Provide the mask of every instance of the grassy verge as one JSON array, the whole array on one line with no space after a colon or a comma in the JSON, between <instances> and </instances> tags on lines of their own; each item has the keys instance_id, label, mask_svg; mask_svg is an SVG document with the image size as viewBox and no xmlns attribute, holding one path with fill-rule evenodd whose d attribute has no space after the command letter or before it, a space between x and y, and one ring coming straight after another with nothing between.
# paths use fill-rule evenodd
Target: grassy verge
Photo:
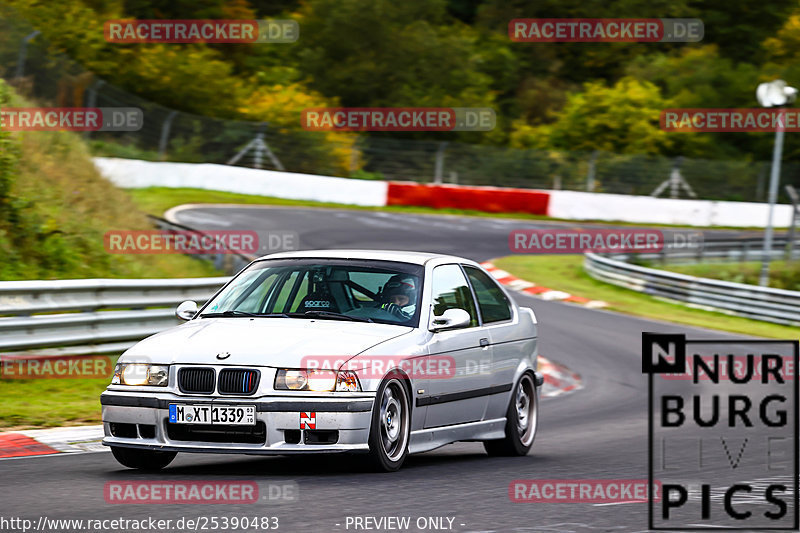
<instances>
[{"instance_id":1,"label":"grassy verge","mask_svg":"<svg viewBox=\"0 0 800 533\"><path fill-rule=\"evenodd\" d=\"M192 203L203 204L214 204L218 203L233 204L286 206L354 209L366 211L378 211L417 214L450 215L544 221L560 222L576 226L597 224L627 227L656 227L700 230L705 228L660 224L638 224L615 221L582 221L553 218L542 215L519 213L493 213L464 209L438 209L426 207L404 206L381 206L381 207L287 199L208 190L202 189L152 187L140 189L128 189L127 193L140 210L156 216L163 216L164 212L175 206ZM737 228L715 227L709 229L720 229L746 230L755 228Z\"/></svg>"},{"instance_id":2,"label":"grassy verge","mask_svg":"<svg viewBox=\"0 0 800 533\"><path fill-rule=\"evenodd\" d=\"M100 395L111 379L30 379L28 380L0 380L0 401L3 407L0 417L0 430L78 425L99 424L101 420Z\"/></svg>"},{"instance_id":3,"label":"grassy verge","mask_svg":"<svg viewBox=\"0 0 800 533\"><path fill-rule=\"evenodd\" d=\"M609 305L609 309L626 314L700 327L769 338L792 339L798 338L797 328L731 316L725 314L694 309L678 304L669 302L644 294L598 281L590 277L583 269L583 256L507 256L492 262L497 266L521 278L537 284L592 299L606 301Z\"/></svg>"},{"instance_id":4,"label":"grassy verge","mask_svg":"<svg viewBox=\"0 0 800 533\"><path fill-rule=\"evenodd\" d=\"M105 249L103 236L108 230L141 230L152 229L150 222L125 193L103 178L96 170L85 142L78 133L40 131L12 132L0 130L0 264L0 280L56 279L105 277L112 278L144 278L205 276L217 274L210 263L175 254L153 255L109 254ZM0 106L23 107L30 105L0 79Z\"/></svg>"},{"instance_id":5,"label":"grassy verge","mask_svg":"<svg viewBox=\"0 0 800 533\"><path fill-rule=\"evenodd\" d=\"M694 276L717 279L725 281L750 284L758 284L761 266L761 262L746 262L742 263L708 263L688 265L664 265L656 264L651 266L661 269ZM800 261L773 261L770 265L770 287L796 291L800 291Z\"/></svg>"}]
</instances>

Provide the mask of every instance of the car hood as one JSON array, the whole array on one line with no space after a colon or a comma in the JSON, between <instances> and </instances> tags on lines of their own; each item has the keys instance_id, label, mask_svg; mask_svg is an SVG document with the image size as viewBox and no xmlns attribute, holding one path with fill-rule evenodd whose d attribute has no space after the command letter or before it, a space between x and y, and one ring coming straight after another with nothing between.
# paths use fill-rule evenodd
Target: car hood
<instances>
[{"instance_id":1,"label":"car hood","mask_svg":"<svg viewBox=\"0 0 800 533\"><path fill-rule=\"evenodd\" d=\"M353 356L375 345L414 330L410 327L382 324L313 319L253 318L238 317L234 318L213 318L197 319L154 335L140 342L125 353L123 357L141 359L163 364L191 364L254 365L295 368L300 367L302 359L307 356ZM218 359L216 355L225 352L232 354L224 359Z\"/></svg>"}]
</instances>

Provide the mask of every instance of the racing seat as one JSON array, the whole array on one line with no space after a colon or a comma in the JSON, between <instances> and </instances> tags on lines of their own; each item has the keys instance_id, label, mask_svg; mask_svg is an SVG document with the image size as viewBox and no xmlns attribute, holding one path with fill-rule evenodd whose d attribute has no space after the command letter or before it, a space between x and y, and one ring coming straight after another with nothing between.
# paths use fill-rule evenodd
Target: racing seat
<instances>
[{"instance_id":1,"label":"racing seat","mask_svg":"<svg viewBox=\"0 0 800 533\"><path fill-rule=\"evenodd\" d=\"M297 309L297 312L302 313L309 311L323 311L340 312L336 302L325 284L319 282L314 290L304 297Z\"/></svg>"}]
</instances>

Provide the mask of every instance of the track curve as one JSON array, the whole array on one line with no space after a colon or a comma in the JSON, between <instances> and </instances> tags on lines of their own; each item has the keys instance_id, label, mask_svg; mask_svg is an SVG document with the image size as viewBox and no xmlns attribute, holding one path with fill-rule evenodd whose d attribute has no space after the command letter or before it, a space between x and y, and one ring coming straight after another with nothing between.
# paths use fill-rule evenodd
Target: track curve
<instances>
[{"instance_id":1,"label":"track curve","mask_svg":"<svg viewBox=\"0 0 800 533\"><path fill-rule=\"evenodd\" d=\"M542 401L539 431L532 453L524 458L487 458L480 443L460 443L412 457L400 472L387 475L359 472L358 461L327 457L301 458L182 455L161 475L142 474L120 468L109 453L49 456L0 462L4 491L2 516L81 518L105 518L150 516L167 519L205 515L279 516L282 531L354 531L346 526L346 516L409 516L413 519L429 516L454 516L452 530L461 532L484 531L596 531L637 532L647 530L647 509L645 504L614 505L512 503L508 496L508 484L514 479L592 479L596 478L647 479L646 380L641 373L641 331L687 332L694 337L720 340L728 335L537 299L515 292L519 304L534 308L540 323L540 353L581 373L585 388L567 396ZM548 223L484 218L415 215L369 211L241 206L187 206L170 212L175 221L201 229L288 231L299 233L301 248L390 248L450 253L481 261L508 254L508 232L512 229L552 226ZM253 505L204 507L196 505L131 506L107 505L103 498L103 484L108 481L148 479L296 481L299 485L299 501L271 507Z\"/></svg>"}]
</instances>

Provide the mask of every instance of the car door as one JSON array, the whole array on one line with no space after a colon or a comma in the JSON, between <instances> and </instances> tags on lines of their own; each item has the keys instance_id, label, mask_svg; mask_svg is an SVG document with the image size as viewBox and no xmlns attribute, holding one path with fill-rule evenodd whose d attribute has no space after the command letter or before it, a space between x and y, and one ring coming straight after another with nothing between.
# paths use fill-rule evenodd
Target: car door
<instances>
[{"instance_id":1,"label":"car door","mask_svg":"<svg viewBox=\"0 0 800 533\"><path fill-rule=\"evenodd\" d=\"M513 307L508 297L496 281L479 268L469 265L463 266L474 292L484 331L490 341L492 357L491 386L494 393L489 398L486 417L490 419L505 417L510 394L520 361L535 352L537 339L521 333L518 320L514 319Z\"/></svg>"},{"instance_id":2,"label":"car door","mask_svg":"<svg viewBox=\"0 0 800 533\"><path fill-rule=\"evenodd\" d=\"M425 427L429 428L483 420L488 402L488 393L491 382L491 351L489 338L481 326L471 289L460 266L456 264L447 264L434 267L431 276L431 303L428 324L433 316L440 316L448 309L456 308L465 310L470 316L470 325L461 328L432 333L429 345L430 357L452 357L455 370L447 376L427 380L428 390L417 398L417 406L427 406Z\"/></svg>"}]
</instances>

